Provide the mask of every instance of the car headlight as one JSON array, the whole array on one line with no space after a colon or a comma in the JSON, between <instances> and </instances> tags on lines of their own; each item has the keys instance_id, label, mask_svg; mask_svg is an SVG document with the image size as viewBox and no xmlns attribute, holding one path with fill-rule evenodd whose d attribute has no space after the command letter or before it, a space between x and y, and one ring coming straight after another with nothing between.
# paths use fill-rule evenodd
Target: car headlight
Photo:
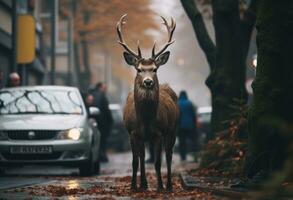
<instances>
[{"instance_id":1,"label":"car headlight","mask_svg":"<svg viewBox=\"0 0 293 200\"><path fill-rule=\"evenodd\" d=\"M0 131L0 140L8 140L8 138L7 133L6 133L2 131Z\"/></svg>"},{"instance_id":2,"label":"car headlight","mask_svg":"<svg viewBox=\"0 0 293 200\"><path fill-rule=\"evenodd\" d=\"M75 140L75 141L79 140L81 135L82 129L80 128L73 128L68 130L62 131L58 134L57 139L68 139Z\"/></svg>"}]
</instances>

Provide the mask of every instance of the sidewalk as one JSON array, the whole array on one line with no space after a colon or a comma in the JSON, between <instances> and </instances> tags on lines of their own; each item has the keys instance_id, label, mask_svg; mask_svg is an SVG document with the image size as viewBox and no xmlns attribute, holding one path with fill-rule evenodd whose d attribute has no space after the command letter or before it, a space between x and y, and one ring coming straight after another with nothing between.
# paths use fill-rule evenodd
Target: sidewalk
<instances>
[{"instance_id":1,"label":"sidewalk","mask_svg":"<svg viewBox=\"0 0 293 200\"><path fill-rule=\"evenodd\" d=\"M157 182L153 164L146 165L146 171L149 188L145 191L140 191L134 192L130 190L131 176L131 152L115 154L110 155L110 162L102 165L102 174L98 176L87 177L71 176L61 177L63 176L48 176L49 182L42 184L37 184L29 186L0 191L0 199L14 200L23 199L35 199L39 200L48 199L102 199L106 200L119 199L173 199L184 200L188 199L217 200L231 200L232 198L225 197L216 195L209 191L204 191L199 188L186 189L182 183L180 175L188 170L196 168L198 164L190 161L180 162L178 156L174 156L174 161L172 166L173 170L173 192L157 192ZM166 183L166 167L165 162L163 162L162 169L162 176L164 184ZM138 184L140 177L138 173Z\"/></svg>"},{"instance_id":2,"label":"sidewalk","mask_svg":"<svg viewBox=\"0 0 293 200\"><path fill-rule=\"evenodd\" d=\"M187 190L192 190L197 189L204 192L209 192L215 195L220 195L228 198L235 199L244 199L248 197L248 190L244 189L237 189L231 188L231 185L235 184L238 180L238 179L219 177L211 177L207 176L203 177L200 176L196 177L188 174L188 172L182 172L180 173L180 177L182 184L182 186Z\"/></svg>"}]
</instances>

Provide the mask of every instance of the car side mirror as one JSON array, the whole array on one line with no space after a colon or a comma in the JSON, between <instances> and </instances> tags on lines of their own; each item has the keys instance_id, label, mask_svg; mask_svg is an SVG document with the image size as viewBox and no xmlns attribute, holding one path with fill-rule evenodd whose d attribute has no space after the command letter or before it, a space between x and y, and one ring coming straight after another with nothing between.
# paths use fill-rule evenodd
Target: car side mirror
<instances>
[{"instance_id":1,"label":"car side mirror","mask_svg":"<svg viewBox=\"0 0 293 200\"><path fill-rule=\"evenodd\" d=\"M89 107L89 116L92 117L96 117L100 115L100 109L96 107Z\"/></svg>"}]
</instances>

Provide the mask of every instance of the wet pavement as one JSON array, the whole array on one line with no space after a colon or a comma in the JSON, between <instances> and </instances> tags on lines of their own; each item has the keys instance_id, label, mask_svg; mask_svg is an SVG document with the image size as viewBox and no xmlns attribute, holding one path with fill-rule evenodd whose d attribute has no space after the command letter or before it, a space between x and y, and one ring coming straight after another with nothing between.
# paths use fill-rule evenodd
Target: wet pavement
<instances>
[{"instance_id":1,"label":"wet pavement","mask_svg":"<svg viewBox=\"0 0 293 200\"><path fill-rule=\"evenodd\" d=\"M192 158L190 156L188 161L181 163L177 155L174 156L172 168L173 168L173 192L156 192L156 180L154 167L151 163L146 166L147 174L147 178L149 182L149 189L146 191L130 192L131 168L131 152L126 153L112 153L109 157L110 162L101 164L101 174L89 177L79 177L77 169L73 168L52 167L40 166L30 166L7 170L5 176L0 176L0 199L75 199L224 199L226 198L214 196L208 192L202 192L198 190L184 190L181 184L179 173L189 168L193 168L198 167L196 163L191 162ZM166 181L166 170L165 161L163 161L162 170L163 180Z\"/></svg>"}]
</instances>

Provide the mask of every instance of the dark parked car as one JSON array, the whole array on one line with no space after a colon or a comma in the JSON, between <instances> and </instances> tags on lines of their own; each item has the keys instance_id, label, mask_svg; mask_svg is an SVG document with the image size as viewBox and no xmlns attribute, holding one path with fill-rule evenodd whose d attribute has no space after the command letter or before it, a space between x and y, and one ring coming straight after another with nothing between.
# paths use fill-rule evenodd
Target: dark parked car
<instances>
[{"instance_id":1,"label":"dark parked car","mask_svg":"<svg viewBox=\"0 0 293 200\"><path fill-rule=\"evenodd\" d=\"M113 117L114 123L113 123L109 138L108 139L108 149L111 149L120 152L130 150L129 137L128 133L123 123L123 118L122 109L120 105L121 104L111 104L110 103L109 108L111 111Z\"/></svg>"}]
</instances>

